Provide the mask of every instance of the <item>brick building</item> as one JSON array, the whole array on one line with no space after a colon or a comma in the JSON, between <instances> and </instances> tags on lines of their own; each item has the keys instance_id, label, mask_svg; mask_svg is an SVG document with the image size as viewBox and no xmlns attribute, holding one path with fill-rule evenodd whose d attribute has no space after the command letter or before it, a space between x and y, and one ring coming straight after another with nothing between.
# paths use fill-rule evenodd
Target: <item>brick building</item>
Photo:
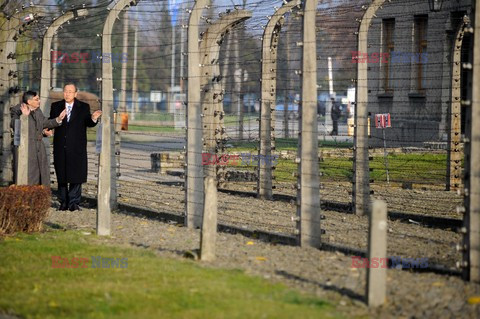
<instances>
[{"instance_id":1,"label":"brick building","mask_svg":"<svg viewBox=\"0 0 480 319\"><path fill-rule=\"evenodd\" d=\"M469 61L470 39L467 32L462 36L463 26L468 25L468 19L471 9L471 0L443 0L440 11L431 11L428 0L387 1L377 12L372 22L368 36L369 54L359 53L359 62L369 63L368 76L368 109L372 119L378 113L391 113L392 127L386 130L386 138L390 146L421 146L426 142L448 141L452 120L450 114L456 114L451 110L461 110L460 103L468 93L464 88L469 80L462 70L462 62ZM379 146L383 144L383 132L375 127L372 121L370 146Z\"/></svg>"}]
</instances>

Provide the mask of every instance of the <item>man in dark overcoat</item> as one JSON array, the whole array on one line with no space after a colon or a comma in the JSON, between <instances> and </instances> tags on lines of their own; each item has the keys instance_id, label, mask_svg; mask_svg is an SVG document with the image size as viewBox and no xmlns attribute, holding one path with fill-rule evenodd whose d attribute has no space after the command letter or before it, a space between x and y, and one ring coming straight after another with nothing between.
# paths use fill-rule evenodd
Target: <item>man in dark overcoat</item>
<instances>
[{"instance_id":1,"label":"man in dark overcoat","mask_svg":"<svg viewBox=\"0 0 480 319\"><path fill-rule=\"evenodd\" d=\"M64 110L66 110L66 115L61 125L55 129L54 138L54 165L58 183L58 195L60 203L59 210L69 210L71 211L80 210L79 206L81 197L81 184L87 182L87 135L86 128L95 126L102 112L99 110L91 114L89 105L76 99L78 89L74 83L65 83L63 92L65 99L51 104L50 118L55 118Z\"/></svg>"},{"instance_id":2,"label":"man in dark overcoat","mask_svg":"<svg viewBox=\"0 0 480 319\"><path fill-rule=\"evenodd\" d=\"M330 135L338 135L338 123L341 115L341 111L340 106L335 100L334 98L331 98L332 105L331 114L332 123L333 129Z\"/></svg>"},{"instance_id":3,"label":"man in dark overcoat","mask_svg":"<svg viewBox=\"0 0 480 319\"><path fill-rule=\"evenodd\" d=\"M50 173L49 164L44 144L42 131L46 128L50 129L57 127L61 124L66 112L60 112L54 119L47 119L40 108L40 98L35 91L28 91L23 94L22 103L11 108L11 127L15 130L15 121L20 119L20 115L28 116L28 172L27 176L28 180L28 185L43 185L50 188ZM14 147L14 154L15 184L18 177L17 169L18 163L18 147Z\"/></svg>"}]
</instances>

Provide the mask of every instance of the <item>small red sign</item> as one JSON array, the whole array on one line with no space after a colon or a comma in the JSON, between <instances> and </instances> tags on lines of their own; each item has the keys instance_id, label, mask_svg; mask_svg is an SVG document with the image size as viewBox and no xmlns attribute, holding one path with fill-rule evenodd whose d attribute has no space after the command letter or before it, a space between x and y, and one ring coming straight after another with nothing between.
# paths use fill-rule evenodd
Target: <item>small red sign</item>
<instances>
[{"instance_id":1,"label":"small red sign","mask_svg":"<svg viewBox=\"0 0 480 319\"><path fill-rule=\"evenodd\" d=\"M375 120L376 128L380 128L382 129L391 127L391 120L390 113L385 113L381 114L376 114L375 116Z\"/></svg>"}]
</instances>

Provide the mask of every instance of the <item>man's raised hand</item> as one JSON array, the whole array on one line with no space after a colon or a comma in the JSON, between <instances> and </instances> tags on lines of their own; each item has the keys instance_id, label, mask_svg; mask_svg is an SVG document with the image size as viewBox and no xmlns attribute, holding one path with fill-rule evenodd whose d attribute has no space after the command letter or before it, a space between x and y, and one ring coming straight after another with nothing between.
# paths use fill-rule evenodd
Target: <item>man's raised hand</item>
<instances>
[{"instance_id":1,"label":"man's raised hand","mask_svg":"<svg viewBox=\"0 0 480 319\"><path fill-rule=\"evenodd\" d=\"M92 115L92 119L93 121L97 121L100 116L102 115L102 111L100 110L95 111Z\"/></svg>"},{"instance_id":2,"label":"man's raised hand","mask_svg":"<svg viewBox=\"0 0 480 319\"><path fill-rule=\"evenodd\" d=\"M66 115L66 109L64 109L59 115L57 118L57 122L60 122L58 123L62 122L63 118L64 119Z\"/></svg>"},{"instance_id":3,"label":"man's raised hand","mask_svg":"<svg viewBox=\"0 0 480 319\"><path fill-rule=\"evenodd\" d=\"M23 115L28 116L30 113L30 109L27 104L22 103L20 108L22 112Z\"/></svg>"}]
</instances>

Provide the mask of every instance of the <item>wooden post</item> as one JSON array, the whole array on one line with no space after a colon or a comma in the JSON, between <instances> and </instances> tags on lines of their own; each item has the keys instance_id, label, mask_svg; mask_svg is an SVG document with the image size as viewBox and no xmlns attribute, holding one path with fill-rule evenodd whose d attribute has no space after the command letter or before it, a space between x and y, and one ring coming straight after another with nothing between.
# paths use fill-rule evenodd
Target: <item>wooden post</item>
<instances>
[{"instance_id":1,"label":"wooden post","mask_svg":"<svg viewBox=\"0 0 480 319\"><path fill-rule=\"evenodd\" d=\"M378 200L373 203L372 211L369 217L369 230L368 253L368 261L370 266L376 260L378 264L378 267L367 267L367 283L366 290L368 306L373 307L379 306L385 303L386 295L386 278L387 268L382 268L381 260L386 258L387 250L387 206L385 202Z\"/></svg>"},{"instance_id":2,"label":"wooden post","mask_svg":"<svg viewBox=\"0 0 480 319\"><path fill-rule=\"evenodd\" d=\"M17 177L17 185L29 185L28 176L28 169L29 171L28 163L29 153L28 155L29 143L29 126L30 116L26 116L22 114L20 117L20 144L18 148L18 154Z\"/></svg>"},{"instance_id":3,"label":"wooden post","mask_svg":"<svg viewBox=\"0 0 480 319\"><path fill-rule=\"evenodd\" d=\"M300 158L297 190L297 194L300 204L297 208L297 214L299 218L299 236L298 241L301 246L321 247L321 239L320 216L321 218L319 183L318 150L317 99L316 24L316 16L317 0L305 0L303 3L303 38L302 77L302 92L300 132L298 150Z\"/></svg>"},{"instance_id":4,"label":"wooden post","mask_svg":"<svg viewBox=\"0 0 480 319\"><path fill-rule=\"evenodd\" d=\"M216 243L217 223L217 189L216 180L213 176L209 176L205 178L205 204L202 227L201 238L201 250L200 259L203 261L211 261L215 259L215 247Z\"/></svg>"}]
</instances>

